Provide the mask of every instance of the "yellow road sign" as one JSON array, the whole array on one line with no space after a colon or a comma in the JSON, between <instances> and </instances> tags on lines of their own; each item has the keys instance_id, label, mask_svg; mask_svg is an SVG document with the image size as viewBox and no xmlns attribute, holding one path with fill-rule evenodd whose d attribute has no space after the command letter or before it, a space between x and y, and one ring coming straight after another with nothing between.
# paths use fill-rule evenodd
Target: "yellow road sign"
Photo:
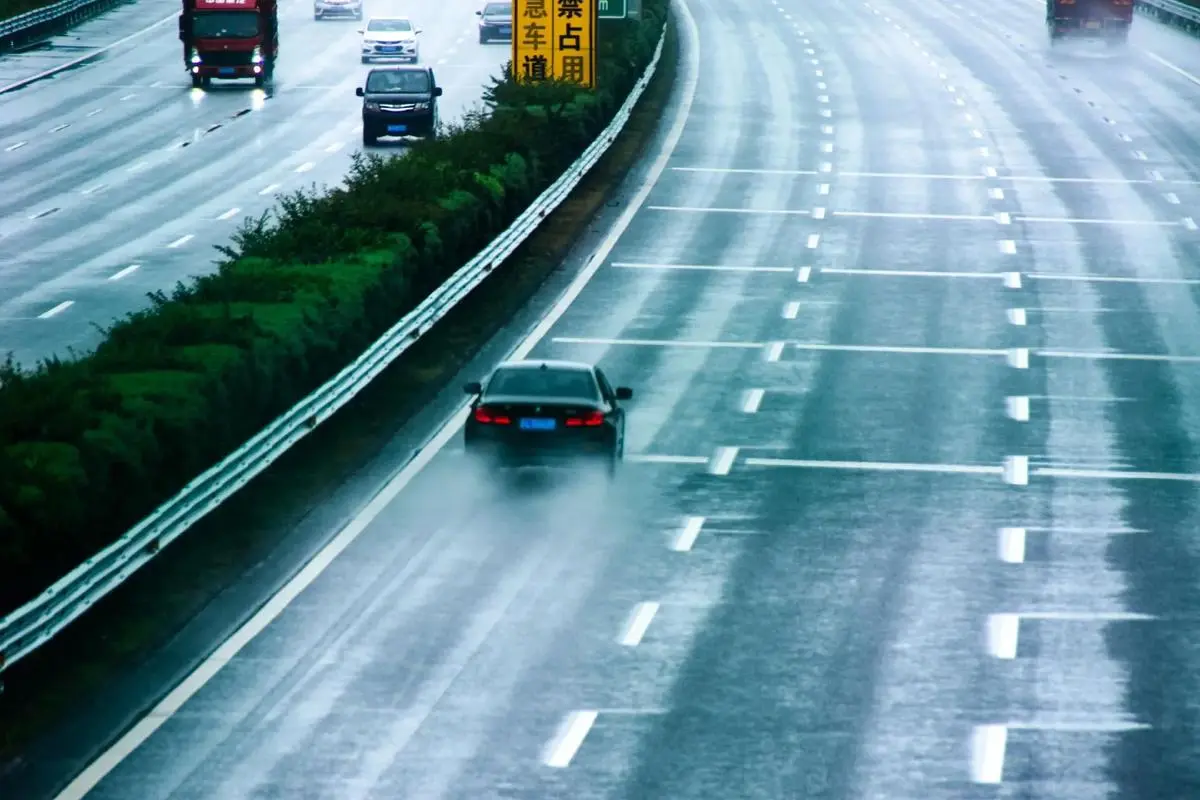
<instances>
[{"instance_id":1,"label":"yellow road sign","mask_svg":"<svg viewBox=\"0 0 1200 800\"><path fill-rule=\"evenodd\" d=\"M598 0L513 0L513 67L518 82L534 82L555 79L569 80L588 88L595 88L596 76L595 36L598 25Z\"/></svg>"}]
</instances>

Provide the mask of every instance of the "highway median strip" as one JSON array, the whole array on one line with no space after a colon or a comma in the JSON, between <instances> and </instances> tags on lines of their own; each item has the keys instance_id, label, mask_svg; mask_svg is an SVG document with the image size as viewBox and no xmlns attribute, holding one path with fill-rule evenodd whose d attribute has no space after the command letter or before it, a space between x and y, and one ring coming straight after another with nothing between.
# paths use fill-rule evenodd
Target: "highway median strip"
<instances>
[{"instance_id":1,"label":"highway median strip","mask_svg":"<svg viewBox=\"0 0 1200 800\"><path fill-rule=\"evenodd\" d=\"M339 490L349 474L374 454L382 431L394 431L422 411L439 390L532 297L603 208L611 187L619 181L651 140L672 85L675 52L670 33L658 71L621 132L598 163L513 255L493 266L491 274L354 400L354 411L336 415L262 476L211 514L77 626L72 627L2 677L14 684L0 699L8 729L0 732L0 757L78 705L87 692L95 692L129 667L132 657L160 646L194 615L290 532L289 523L259 519L265 507L273 507L272 518L289 519ZM534 116L534 125L555 123L573 132L574 142L559 134L554 144L566 150L604 126L653 53L663 26L666 3L644 5L641 21L614 21L601 55L601 94L572 92L566 103L540 104L524 102L521 89L505 87L510 141L520 135L522 144L544 131L514 117ZM524 210L523 197L535 196L558 175L544 162L534 174L511 174L526 181L507 195L509 216ZM487 224L503 228L509 220L496 213L463 223L479 239L492 234ZM470 246L447 236L442 252L428 255L452 269L454 253L468 251ZM478 192L495 199L490 175L477 169L461 176ZM302 265L305 276L327 271L335 281L345 271L340 261ZM436 274L420 273L412 263L398 265L404 276L425 277L422 292L436 287ZM84 665L63 654L80 649L84 640L90 656ZM250 281L259 276L222 267L229 280ZM425 215L448 218L455 209L436 203ZM412 190L404 201L416 218L423 210ZM563 90L543 86L540 99L563 99ZM439 229L427 218L419 231L433 240ZM149 410L164 415L173 396L167 395ZM350 303L345 316L379 310ZM476 163L504 148L499 142L488 153L467 155ZM177 416L188 419L186 404L175 395ZM196 365L184 361L181 377L186 381ZM233 348L217 348L216 355L234 360ZM412 292L400 300L410 307L421 297ZM312 195L288 195L284 201L311 201ZM458 151L478 150L470 140L458 143ZM260 344L272 357L274 335ZM151 350L160 354L176 344L165 342ZM302 281L299 287L312 296L312 281ZM359 342L370 342L369 332L357 331ZM402 185L412 173L406 172L393 178ZM242 424L235 419L216 418L226 425ZM153 597L154 609L144 607L146 597ZM212 291L210 279L195 282ZM294 248L307 244L283 238ZM318 338L320 355L328 343ZM0 519L6 513L0 498ZM571 161L566 152L556 158Z\"/></svg>"},{"instance_id":2,"label":"highway median strip","mask_svg":"<svg viewBox=\"0 0 1200 800\"><path fill-rule=\"evenodd\" d=\"M559 80L527 85L496 77L485 93L486 111L472 113L437 139L414 144L407 159L357 155L344 186L325 193L301 191L280 195L275 209L240 226L216 273L153 295L150 307L116 322L93 354L27 369L9 359L0 372L0 611L16 608L125 531L350 362L494 238L571 165L613 117L651 59L665 22L666 2L646 3L640 19L603 20L598 40L600 90L591 91ZM195 236L187 233L165 245L181 251Z\"/></svg>"}]
</instances>

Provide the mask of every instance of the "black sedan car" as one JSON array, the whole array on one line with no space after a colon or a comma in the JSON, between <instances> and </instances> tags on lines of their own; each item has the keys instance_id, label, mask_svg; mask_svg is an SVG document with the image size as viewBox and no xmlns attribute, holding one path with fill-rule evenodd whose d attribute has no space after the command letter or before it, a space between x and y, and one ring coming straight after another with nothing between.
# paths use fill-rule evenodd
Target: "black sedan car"
<instances>
[{"instance_id":1,"label":"black sedan car","mask_svg":"<svg viewBox=\"0 0 1200 800\"><path fill-rule=\"evenodd\" d=\"M613 388L604 373L594 365L562 361L511 361L500 364L483 384L476 382L466 384L465 391L474 397L464 432L467 454L482 455L497 466L552 466L573 463L581 459L601 462L613 473L623 454L625 431L625 412L619 402L632 398L632 390L624 387Z\"/></svg>"}]
</instances>

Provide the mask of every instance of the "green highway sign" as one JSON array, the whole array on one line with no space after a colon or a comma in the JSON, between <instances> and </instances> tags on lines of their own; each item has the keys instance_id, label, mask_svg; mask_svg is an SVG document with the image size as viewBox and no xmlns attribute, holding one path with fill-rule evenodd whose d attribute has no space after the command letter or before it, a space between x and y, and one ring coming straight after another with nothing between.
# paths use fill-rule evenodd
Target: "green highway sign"
<instances>
[{"instance_id":1,"label":"green highway sign","mask_svg":"<svg viewBox=\"0 0 1200 800\"><path fill-rule=\"evenodd\" d=\"M627 17L628 7L628 0L597 0L598 4L598 16L602 19L620 19Z\"/></svg>"}]
</instances>

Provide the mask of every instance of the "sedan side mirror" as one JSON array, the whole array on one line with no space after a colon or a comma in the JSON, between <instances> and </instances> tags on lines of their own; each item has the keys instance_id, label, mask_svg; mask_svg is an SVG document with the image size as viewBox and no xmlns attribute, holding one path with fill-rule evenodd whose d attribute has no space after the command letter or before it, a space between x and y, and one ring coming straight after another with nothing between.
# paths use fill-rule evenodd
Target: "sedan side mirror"
<instances>
[{"instance_id":1,"label":"sedan side mirror","mask_svg":"<svg viewBox=\"0 0 1200 800\"><path fill-rule=\"evenodd\" d=\"M356 87L356 96L360 97L364 97L365 96L363 87Z\"/></svg>"},{"instance_id":2,"label":"sedan side mirror","mask_svg":"<svg viewBox=\"0 0 1200 800\"><path fill-rule=\"evenodd\" d=\"M443 88L439 86L433 89L433 97L439 97L443 95Z\"/></svg>"},{"instance_id":3,"label":"sedan side mirror","mask_svg":"<svg viewBox=\"0 0 1200 800\"><path fill-rule=\"evenodd\" d=\"M481 10L477 10L475 13L476 16L482 16L482 12Z\"/></svg>"},{"instance_id":4,"label":"sedan side mirror","mask_svg":"<svg viewBox=\"0 0 1200 800\"><path fill-rule=\"evenodd\" d=\"M619 400L630 400L633 396L633 392L631 388L625 387L617 387L615 391L616 397Z\"/></svg>"},{"instance_id":5,"label":"sedan side mirror","mask_svg":"<svg viewBox=\"0 0 1200 800\"><path fill-rule=\"evenodd\" d=\"M481 393L482 387L480 382L469 382L464 385L464 392L469 395L477 395Z\"/></svg>"},{"instance_id":6,"label":"sedan side mirror","mask_svg":"<svg viewBox=\"0 0 1200 800\"><path fill-rule=\"evenodd\" d=\"M364 34L366 30L362 29L357 29L357 33L362 34Z\"/></svg>"}]
</instances>

